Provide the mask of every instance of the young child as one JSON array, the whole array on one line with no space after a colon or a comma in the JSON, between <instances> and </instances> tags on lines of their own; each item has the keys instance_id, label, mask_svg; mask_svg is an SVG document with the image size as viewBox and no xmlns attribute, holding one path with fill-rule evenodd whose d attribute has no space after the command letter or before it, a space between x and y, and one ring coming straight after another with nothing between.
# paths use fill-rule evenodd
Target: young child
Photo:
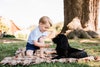
<instances>
[{"instance_id":1,"label":"young child","mask_svg":"<svg viewBox=\"0 0 100 67\"><path fill-rule=\"evenodd\" d=\"M52 22L50 18L46 16L44 16L40 18L38 27L33 30L30 34L27 42L26 49L26 55L32 57L33 54L35 50L40 49L40 53L41 57L44 57L42 49L50 46L49 44L45 44L44 42L45 38L53 38L55 36L53 31L51 31L51 34L49 30L52 25ZM49 32L48 33L48 31L49 31Z\"/></svg>"}]
</instances>

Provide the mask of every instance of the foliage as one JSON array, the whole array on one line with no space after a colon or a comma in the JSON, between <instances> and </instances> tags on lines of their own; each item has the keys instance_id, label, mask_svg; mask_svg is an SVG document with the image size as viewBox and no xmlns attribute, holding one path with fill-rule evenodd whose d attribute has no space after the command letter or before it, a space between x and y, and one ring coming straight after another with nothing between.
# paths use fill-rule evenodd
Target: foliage
<instances>
[{"instance_id":1,"label":"foliage","mask_svg":"<svg viewBox=\"0 0 100 67\"><path fill-rule=\"evenodd\" d=\"M63 22L59 22L52 27L58 32L60 32L63 26Z\"/></svg>"},{"instance_id":2,"label":"foliage","mask_svg":"<svg viewBox=\"0 0 100 67\"><path fill-rule=\"evenodd\" d=\"M27 34L23 34L19 33L15 35L16 37L17 38L22 39L26 39L27 38Z\"/></svg>"},{"instance_id":3,"label":"foliage","mask_svg":"<svg viewBox=\"0 0 100 67\"><path fill-rule=\"evenodd\" d=\"M9 28L8 27L6 24L0 21L0 30L3 32L8 31Z\"/></svg>"},{"instance_id":4,"label":"foliage","mask_svg":"<svg viewBox=\"0 0 100 67\"><path fill-rule=\"evenodd\" d=\"M13 35L8 34L3 36L5 38L15 38L15 36Z\"/></svg>"}]
</instances>

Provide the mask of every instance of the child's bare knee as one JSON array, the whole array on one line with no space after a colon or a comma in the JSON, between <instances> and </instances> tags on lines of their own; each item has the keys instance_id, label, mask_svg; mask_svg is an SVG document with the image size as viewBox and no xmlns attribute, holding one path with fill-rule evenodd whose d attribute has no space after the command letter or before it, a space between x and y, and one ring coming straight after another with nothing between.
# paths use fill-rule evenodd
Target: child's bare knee
<instances>
[{"instance_id":1,"label":"child's bare knee","mask_svg":"<svg viewBox=\"0 0 100 67\"><path fill-rule=\"evenodd\" d=\"M27 56L33 56L33 50L27 50L26 53Z\"/></svg>"}]
</instances>

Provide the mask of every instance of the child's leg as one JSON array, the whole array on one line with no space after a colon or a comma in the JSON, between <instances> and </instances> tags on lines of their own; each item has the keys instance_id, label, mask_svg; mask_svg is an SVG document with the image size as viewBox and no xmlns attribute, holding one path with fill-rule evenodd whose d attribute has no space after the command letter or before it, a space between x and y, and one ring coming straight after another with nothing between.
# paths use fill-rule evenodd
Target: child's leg
<instances>
[{"instance_id":1,"label":"child's leg","mask_svg":"<svg viewBox=\"0 0 100 67\"><path fill-rule=\"evenodd\" d=\"M45 57L44 54L44 48L40 48L40 57L44 58Z\"/></svg>"},{"instance_id":2,"label":"child's leg","mask_svg":"<svg viewBox=\"0 0 100 67\"><path fill-rule=\"evenodd\" d=\"M43 59L44 57L44 48L40 48L40 55ZM39 38L39 42L44 44L44 37L40 37L42 38Z\"/></svg>"},{"instance_id":3,"label":"child's leg","mask_svg":"<svg viewBox=\"0 0 100 67\"><path fill-rule=\"evenodd\" d=\"M27 50L26 52L26 56L32 57L33 55L33 50Z\"/></svg>"}]
</instances>

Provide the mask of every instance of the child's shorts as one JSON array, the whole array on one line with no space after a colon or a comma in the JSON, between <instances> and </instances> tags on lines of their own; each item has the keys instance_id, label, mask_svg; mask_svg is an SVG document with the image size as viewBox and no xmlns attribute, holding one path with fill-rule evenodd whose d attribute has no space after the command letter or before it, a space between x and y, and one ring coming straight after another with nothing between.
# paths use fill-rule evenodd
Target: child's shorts
<instances>
[{"instance_id":1,"label":"child's shorts","mask_svg":"<svg viewBox=\"0 0 100 67\"><path fill-rule=\"evenodd\" d=\"M27 43L26 48L26 50L36 50L40 48L36 46L34 46L34 44Z\"/></svg>"}]
</instances>

